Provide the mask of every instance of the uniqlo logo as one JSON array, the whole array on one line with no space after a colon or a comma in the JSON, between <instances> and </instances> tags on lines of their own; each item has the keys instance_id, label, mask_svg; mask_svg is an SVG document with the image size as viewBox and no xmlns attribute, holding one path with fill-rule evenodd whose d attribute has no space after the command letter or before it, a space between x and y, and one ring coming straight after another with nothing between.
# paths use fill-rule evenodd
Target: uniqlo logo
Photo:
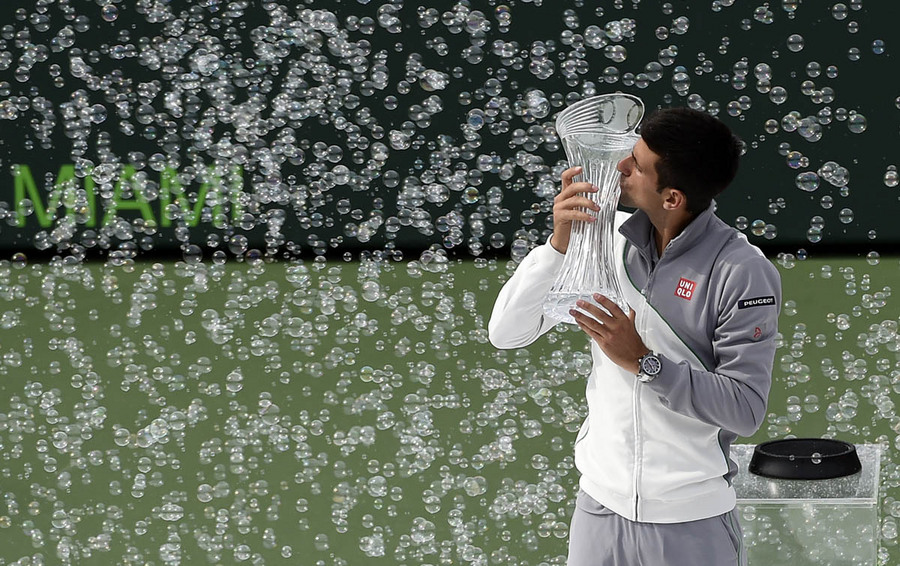
<instances>
[{"instance_id":1,"label":"uniqlo logo","mask_svg":"<svg viewBox=\"0 0 900 566\"><path fill-rule=\"evenodd\" d=\"M674 294L679 297L687 300L691 300L693 296L696 287L696 283L688 279L682 277L679 282Z\"/></svg>"}]
</instances>

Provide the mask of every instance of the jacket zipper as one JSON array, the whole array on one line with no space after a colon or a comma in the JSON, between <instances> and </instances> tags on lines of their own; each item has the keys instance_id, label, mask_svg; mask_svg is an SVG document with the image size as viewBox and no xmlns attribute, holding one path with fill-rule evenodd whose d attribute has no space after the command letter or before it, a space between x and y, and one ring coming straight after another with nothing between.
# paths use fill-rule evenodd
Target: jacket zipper
<instances>
[{"instance_id":1,"label":"jacket zipper","mask_svg":"<svg viewBox=\"0 0 900 566\"><path fill-rule=\"evenodd\" d=\"M633 487L634 493L634 512L635 522L640 520L639 512L640 496L639 490L642 465L642 438L640 422L640 389L643 384L635 377L634 381L633 396L634 445ZM649 296L656 270L661 259L661 256L655 267L649 259L648 279L641 293L646 303L649 304ZM636 323L639 333L643 334L643 327L645 323L645 314L646 306L642 304L640 309L636 314Z\"/></svg>"},{"instance_id":2,"label":"jacket zipper","mask_svg":"<svg viewBox=\"0 0 900 566\"><path fill-rule=\"evenodd\" d=\"M634 509L635 521L639 521L640 488L640 477L642 473L642 451L643 441L640 420L641 415L640 408L640 393L643 383L635 378L633 393L633 411L635 444L634 449L635 454L633 483L634 491ZM646 305L642 304L640 309L636 314L636 325L640 334L644 335ZM646 304L649 304L649 295L656 269L654 267L649 273L647 283L641 292Z\"/></svg>"},{"instance_id":3,"label":"jacket zipper","mask_svg":"<svg viewBox=\"0 0 900 566\"><path fill-rule=\"evenodd\" d=\"M642 440L640 422L640 388L642 383L635 378L634 380L633 399L633 409L634 431L635 442L634 449L634 474L633 478L634 500L634 511L635 521L639 521L638 511L639 507L639 480L641 472L641 452Z\"/></svg>"}]
</instances>

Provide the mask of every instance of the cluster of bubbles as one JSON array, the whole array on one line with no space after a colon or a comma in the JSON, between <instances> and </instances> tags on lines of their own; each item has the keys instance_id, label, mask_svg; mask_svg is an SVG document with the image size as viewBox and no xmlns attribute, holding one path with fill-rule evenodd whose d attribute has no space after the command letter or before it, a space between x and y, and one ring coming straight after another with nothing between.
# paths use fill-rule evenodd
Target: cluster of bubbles
<instances>
[{"instance_id":1,"label":"cluster of bubbles","mask_svg":"<svg viewBox=\"0 0 900 566\"><path fill-rule=\"evenodd\" d=\"M572 342L569 328L553 334L553 352L494 352L487 340L485 315L504 269L499 261L429 268L368 260L359 265L250 261L230 270L219 264L177 262L117 266L86 263L17 264L3 260L0 264L2 375L7 402L0 410L0 476L3 480L0 527L6 542L2 562L21 564L77 563L110 556L120 563L263 562L302 557L312 564L349 564L379 559L386 563L441 561L445 563L521 563L519 556L558 556L568 529L572 488L577 480L568 441L584 417L579 385L590 368L590 354ZM27 327L41 330L18 344L9 340Z\"/></svg>"},{"instance_id":2,"label":"cluster of bubbles","mask_svg":"<svg viewBox=\"0 0 900 566\"><path fill-rule=\"evenodd\" d=\"M805 14L798 3L783 1L779 11L766 3L741 19L738 4L716 0L708 14L689 15L670 2L650 10L636 0L592 8L579 1L553 12L557 23L543 37L524 39L514 26L545 20L548 8L531 1L515 7L495 1L483 12L464 0L443 8L407 5L401 0L374 5L358 1L323 9L311 1L292 7L273 1L192 2L185 5L143 0L132 7L110 0L82 9L69 2L38 1L34 7L12 9L0 31L0 93L0 119L22 125L23 139L10 145L2 164L24 188L29 180L36 191L14 193L0 210L10 229L6 241L83 258L97 251L122 260L159 247L174 247L190 258L312 253L322 257L374 246L399 259L403 251L432 243L475 257L510 248L517 257L547 236L551 199L563 164L552 119L565 105L600 92L623 89L644 96L649 103L682 104L722 116L744 137L752 167L768 170L775 144L789 169L767 203L758 195L756 218L734 224L762 243L779 237L773 214L807 206L803 192L820 193L823 210L836 209L837 225L812 222L805 239L814 244L831 232L838 240L857 220L849 198L853 137L868 131L867 111L880 105L855 99L857 85L839 80L842 70L853 75L855 62L876 64L889 53L883 39L864 33L862 0L834 4L814 17L814 23L844 32L850 47L844 62L801 33L781 33ZM49 151L72 163L72 174L22 169L34 150ZM690 20L728 16L737 36L700 37ZM769 53L732 54L755 34L779 40ZM881 182L890 189L899 183L895 165L888 164ZM799 194L785 185L793 175ZM858 46L870 40L869 54Z\"/></svg>"},{"instance_id":3,"label":"cluster of bubbles","mask_svg":"<svg viewBox=\"0 0 900 566\"><path fill-rule=\"evenodd\" d=\"M858 98L857 67L886 60L891 44L867 31L873 7L858 0L811 7L789 0L749 7L733 0L714 0L702 8L624 0L597 6L578 0L559 8L535 1L414 5L400 0L284 3L276 1L41 0L0 8L0 120L0 168L11 173L0 203L0 242L12 252L0 265L0 463L0 564L74 564L109 558L122 564L300 560L317 566L362 563L562 564L576 480L570 442L585 415L582 387L592 364L583 335L563 326L530 350L496 352L487 343L486 319L499 286L529 250L546 239L563 158L553 119L569 103L616 89L638 94L649 104L681 104L718 115L743 136L750 168L778 171L781 184L735 213L734 225L759 244L778 242L789 228L775 219L805 217L799 239L814 246L873 219L858 207L860 193L891 201L900 179L896 166L850 150L884 130L873 112L900 108L898 93L863 92L878 102ZM774 388L787 398L772 407L758 439L805 433L884 445L882 521L866 540L881 543L880 561L888 564L898 540L900 468L891 457L900 431L892 397L898 392L900 335L889 310L892 289L867 272L820 262L801 249L776 257L785 276L799 272L847 301L822 309L803 296L785 297ZM813 33L798 24L812 12L839 52L824 50ZM759 520L760 544L784 545L779 530ZM153 251L177 249L177 261L151 264ZM874 250L865 257L873 274L887 267ZM727 35L706 36L722 19L733 18ZM751 42L774 34L778 41L765 53ZM51 170L39 168L34 155L57 156ZM33 250L53 259L39 264L30 259ZM455 263L454 251L476 259Z\"/></svg>"},{"instance_id":4,"label":"cluster of bubbles","mask_svg":"<svg viewBox=\"0 0 900 566\"><path fill-rule=\"evenodd\" d=\"M0 476L3 480L0 520L6 564L72 563L114 556L119 563L266 562L303 557L316 564L389 563L562 563L576 481L571 442L585 415L582 386L592 364L585 340L574 327L560 326L533 348L498 352L488 344L486 325L493 298L517 263L494 259L457 264L447 261L397 263L369 259L358 263L266 262L261 258L233 266L202 262L131 264L0 262L0 376L6 401L0 412ZM865 556L881 542L883 563L896 543L900 468L890 456L898 447L896 406L900 328L895 317L884 318L891 296L885 263L874 262L864 270L781 257L787 290L812 283L833 300L827 313L807 294L785 300L772 401L758 440L808 433L883 446L881 522L874 524L875 509L810 504L781 511L757 504L741 507L751 552L802 557ZM855 534L830 538L828 545L798 545L800 533L851 525Z\"/></svg>"}]
</instances>

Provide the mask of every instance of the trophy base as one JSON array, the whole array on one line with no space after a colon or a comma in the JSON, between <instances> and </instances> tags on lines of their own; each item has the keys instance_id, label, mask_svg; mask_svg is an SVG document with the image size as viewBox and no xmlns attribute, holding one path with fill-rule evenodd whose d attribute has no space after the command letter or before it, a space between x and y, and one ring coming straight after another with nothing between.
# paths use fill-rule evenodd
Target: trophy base
<instances>
[{"instance_id":1,"label":"trophy base","mask_svg":"<svg viewBox=\"0 0 900 566\"><path fill-rule=\"evenodd\" d=\"M576 304L579 300L598 306L605 313L610 314L609 311L595 301L591 293L567 293L551 292L546 298L543 304L543 308L545 315L561 322L571 324L576 324L574 318L569 312L573 309L580 310ZM613 297L609 297L627 314L630 312L630 308L625 304L624 300L617 300Z\"/></svg>"}]
</instances>

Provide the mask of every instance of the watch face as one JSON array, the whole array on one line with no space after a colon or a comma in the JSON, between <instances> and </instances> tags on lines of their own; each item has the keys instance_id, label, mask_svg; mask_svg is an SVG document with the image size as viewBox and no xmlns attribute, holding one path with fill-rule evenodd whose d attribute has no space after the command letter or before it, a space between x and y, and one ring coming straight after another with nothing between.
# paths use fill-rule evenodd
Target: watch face
<instances>
[{"instance_id":1,"label":"watch face","mask_svg":"<svg viewBox=\"0 0 900 566\"><path fill-rule=\"evenodd\" d=\"M660 372L661 368L661 363L658 357L651 355L649 355L641 359L641 369L643 373L651 376L655 376Z\"/></svg>"}]
</instances>

